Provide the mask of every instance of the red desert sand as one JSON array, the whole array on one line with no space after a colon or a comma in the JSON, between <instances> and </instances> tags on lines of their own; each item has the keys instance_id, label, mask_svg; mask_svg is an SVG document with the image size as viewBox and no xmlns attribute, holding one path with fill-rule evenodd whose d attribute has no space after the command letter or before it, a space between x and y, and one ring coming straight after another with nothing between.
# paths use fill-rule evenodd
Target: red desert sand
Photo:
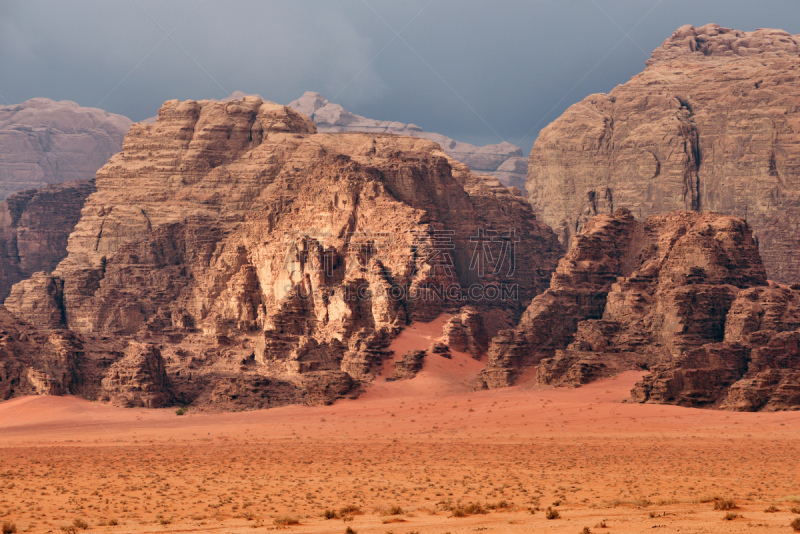
<instances>
[{"instance_id":1,"label":"red desert sand","mask_svg":"<svg viewBox=\"0 0 800 534\"><path fill-rule=\"evenodd\" d=\"M452 353L452 359L429 353L422 371L412 380L387 382L394 365L387 361L384 372L359 398L319 407L294 406L254 412L177 414L175 409L121 409L72 397L21 397L0 404L0 521L13 522L19 532L154 532L249 532L346 533L587 532L792 532L790 524L800 511L800 412L738 413L626 402L629 391L642 373L629 372L576 389L535 387L529 376L512 388L476 392L471 389L482 364L463 353ZM410 349L426 349L436 340L446 317L407 328L391 346L398 358Z\"/></svg>"}]
</instances>

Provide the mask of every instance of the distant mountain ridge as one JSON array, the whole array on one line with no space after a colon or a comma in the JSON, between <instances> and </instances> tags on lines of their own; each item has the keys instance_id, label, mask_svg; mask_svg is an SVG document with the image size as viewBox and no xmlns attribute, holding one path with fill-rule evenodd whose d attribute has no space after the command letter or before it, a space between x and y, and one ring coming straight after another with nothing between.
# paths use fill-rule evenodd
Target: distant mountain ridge
<instances>
[{"instance_id":1,"label":"distant mountain ridge","mask_svg":"<svg viewBox=\"0 0 800 534\"><path fill-rule=\"evenodd\" d=\"M365 117L351 113L340 105L329 101L320 93L308 91L298 99L288 104L288 106L310 117L321 133L340 132L355 132L384 133L424 138L436 142L453 158L467 165L476 173L489 174L497 178L500 182L509 187L514 186L524 191L527 174L527 160L523 155L521 148L507 142L491 145L479 146L457 141L437 133L424 131L419 126L395 121L382 121Z\"/></svg>"},{"instance_id":2,"label":"distant mountain ridge","mask_svg":"<svg viewBox=\"0 0 800 534\"><path fill-rule=\"evenodd\" d=\"M19 104L0 106L0 200L17 191L41 188L52 184L69 181L93 179L97 170L105 164L111 156L121 149L122 142L132 123L129 118L94 108L83 107L72 101L54 101L47 98L34 98Z\"/></svg>"}]
</instances>

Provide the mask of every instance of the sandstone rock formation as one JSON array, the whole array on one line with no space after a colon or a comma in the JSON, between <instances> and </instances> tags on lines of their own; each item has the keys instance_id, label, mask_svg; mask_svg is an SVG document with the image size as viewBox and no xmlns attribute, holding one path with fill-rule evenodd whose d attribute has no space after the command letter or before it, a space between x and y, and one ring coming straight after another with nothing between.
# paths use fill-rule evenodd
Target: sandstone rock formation
<instances>
[{"instance_id":1,"label":"sandstone rock formation","mask_svg":"<svg viewBox=\"0 0 800 534\"><path fill-rule=\"evenodd\" d=\"M458 352L467 352L477 359L486 354L489 342L489 336L481 312L472 307L463 307L459 313L448 320L443 329L442 342L451 349Z\"/></svg>"},{"instance_id":2,"label":"sandstone rock formation","mask_svg":"<svg viewBox=\"0 0 800 534\"><path fill-rule=\"evenodd\" d=\"M34 326L19 320L7 311L4 307L0 306L0 400L5 400L13 396L32 394L56 394L75 393L79 392L80 372L76 359L81 350L80 342L69 332L42 332Z\"/></svg>"},{"instance_id":3,"label":"sandstone rock formation","mask_svg":"<svg viewBox=\"0 0 800 534\"><path fill-rule=\"evenodd\" d=\"M84 181L66 182L49 186L39 190L27 190L12 194L4 201L0 201L0 302L6 298L12 285L38 271L51 272L66 255L67 238L80 218L81 209L85 200L94 190L94 179Z\"/></svg>"},{"instance_id":4,"label":"sandstone rock formation","mask_svg":"<svg viewBox=\"0 0 800 534\"><path fill-rule=\"evenodd\" d=\"M123 116L111 114L99 109L82 107L73 102L67 101L56 102L45 98L35 98L20 104L0 107L0 200L17 191L42 188L50 184L68 181L93 179L96 171L107 162L109 158L120 150L123 138L130 128L131 120Z\"/></svg>"},{"instance_id":5,"label":"sandstone rock formation","mask_svg":"<svg viewBox=\"0 0 800 534\"><path fill-rule=\"evenodd\" d=\"M573 237L570 249L555 271L550 289L534 299L515 330L505 330L492 340L487 367L482 374L481 387L499 387L512 384L523 370L536 367L536 379L540 384L577 385L627 369L649 369L653 371L632 392L635 400L747 410L782 409L800 405L800 390L797 379L800 368L800 307L800 292L768 282L750 230L742 220L724 215L686 211L651 216L643 223L637 222L629 211L620 208L612 215L600 215L587 222L584 232Z\"/></svg>"},{"instance_id":6,"label":"sandstone rock formation","mask_svg":"<svg viewBox=\"0 0 800 534\"><path fill-rule=\"evenodd\" d=\"M492 145L478 146L463 142L459 142L437 133L423 131L419 126L392 121L383 121L367 118L351 113L338 104L332 103L316 92L306 92L298 99L287 105L310 117L314 122L320 132L357 132L384 133L424 138L436 142L454 159L466 164L476 173L489 174L497 178L500 182L509 187L517 187L524 190L528 163L520 148L507 142Z\"/></svg>"},{"instance_id":7,"label":"sandstone rock formation","mask_svg":"<svg viewBox=\"0 0 800 534\"><path fill-rule=\"evenodd\" d=\"M98 378L85 381L98 396L132 404L163 404L163 399L150 400L151 385L163 383L155 351L163 360L172 394L182 402L206 405L262 407L295 402L328 402L374 377L387 354L388 342L411 320L431 320L445 310L458 310L467 296L478 309L497 309L517 317L534 296L544 290L560 249L556 235L536 221L528 204L490 177L475 175L428 140L390 135L317 133L311 120L290 108L249 97L229 102L165 102L156 124L134 124L119 153L96 174L97 192L89 197L68 244L68 255L51 274L39 274L13 286L5 306L19 317L54 331L73 331L84 344L78 361L104 362L89 366Z\"/></svg>"},{"instance_id":8,"label":"sandstone rock formation","mask_svg":"<svg viewBox=\"0 0 800 534\"><path fill-rule=\"evenodd\" d=\"M633 392L634 399L641 401L672 403L678 402L700 406L716 404L725 409L744 411L800 409L800 287L790 288L774 284L768 287L758 287L739 291L727 314L722 338L719 342L688 350L674 361L655 366L652 373L636 386Z\"/></svg>"},{"instance_id":9,"label":"sandstone rock formation","mask_svg":"<svg viewBox=\"0 0 800 534\"><path fill-rule=\"evenodd\" d=\"M153 408L165 406L171 404L174 400L164 362L158 345L150 343L142 343L132 342L128 346L122 358L112 364L102 381L99 399L124 407L142 407Z\"/></svg>"},{"instance_id":10,"label":"sandstone rock formation","mask_svg":"<svg viewBox=\"0 0 800 534\"><path fill-rule=\"evenodd\" d=\"M389 381L413 379L422 368L424 363L424 359L427 354L425 350L413 350L403 355L402 359L394 363L394 373L392 377L386 379Z\"/></svg>"},{"instance_id":11,"label":"sandstone rock formation","mask_svg":"<svg viewBox=\"0 0 800 534\"><path fill-rule=\"evenodd\" d=\"M769 278L785 283L800 281L800 232L800 106L800 38L779 30L738 31L713 25L700 27L682 26L653 53L644 71L607 94L593 94L571 108L541 132L530 155L527 186L528 196L538 216L556 230L565 245L596 214L627 207L640 221L652 214L679 209L720 212L746 219L754 231Z\"/></svg>"}]
</instances>

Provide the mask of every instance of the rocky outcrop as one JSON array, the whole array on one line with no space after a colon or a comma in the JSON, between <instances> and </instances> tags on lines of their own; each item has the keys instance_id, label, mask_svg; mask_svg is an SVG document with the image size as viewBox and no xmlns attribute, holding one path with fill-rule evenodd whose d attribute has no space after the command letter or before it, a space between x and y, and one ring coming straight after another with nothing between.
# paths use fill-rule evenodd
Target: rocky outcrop
<instances>
[{"instance_id":1,"label":"rocky outcrop","mask_svg":"<svg viewBox=\"0 0 800 534\"><path fill-rule=\"evenodd\" d=\"M8 312L4 307L0 306L0 400L5 400L13 396L36 394L60 395L79 392L82 375L78 360L82 348L79 340L69 332L42 332L34 326L18 319Z\"/></svg>"},{"instance_id":2,"label":"rocky outcrop","mask_svg":"<svg viewBox=\"0 0 800 534\"><path fill-rule=\"evenodd\" d=\"M408 352L398 361L394 365L394 373L392 377L386 379L389 381L413 379L422 368L424 363L424 359L427 354L425 350L413 350Z\"/></svg>"},{"instance_id":3,"label":"rocky outcrop","mask_svg":"<svg viewBox=\"0 0 800 534\"><path fill-rule=\"evenodd\" d=\"M155 408L171 405L175 400L172 393L164 362L159 348L156 344L132 342L128 345L122 358L111 365L101 383L101 390L98 399L123 407L140 407Z\"/></svg>"},{"instance_id":4,"label":"rocky outcrop","mask_svg":"<svg viewBox=\"0 0 800 534\"><path fill-rule=\"evenodd\" d=\"M17 191L43 188L48 185L62 182L92 179L99 168L104 165L113 154L119 152L123 138L130 128L131 120L123 116L111 114L99 109L82 107L73 102L65 101L57 102L44 98L35 98L19 104L0 107L0 200Z\"/></svg>"},{"instance_id":5,"label":"rocky outcrop","mask_svg":"<svg viewBox=\"0 0 800 534\"><path fill-rule=\"evenodd\" d=\"M533 300L515 330L503 330L494 337L488 351L489 359L480 379L481 387L495 388L513 384L521 371L537 364L544 358L554 355L556 350L566 348L572 341L581 321L601 319L611 285L630 267L630 241L641 230L629 212L622 209L613 215L598 216L589 223L583 233L574 237L569 251L559 262L548 290Z\"/></svg>"},{"instance_id":6,"label":"rocky outcrop","mask_svg":"<svg viewBox=\"0 0 800 534\"><path fill-rule=\"evenodd\" d=\"M0 201L0 302L6 298L12 285L40 271L51 272L66 255L67 238L80 218L81 210L85 200L94 190L94 180L67 182L46 187L40 190L30 190L14 193L4 201Z\"/></svg>"},{"instance_id":7,"label":"rocky outcrop","mask_svg":"<svg viewBox=\"0 0 800 534\"><path fill-rule=\"evenodd\" d=\"M459 314L450 318L443 328L442 342L454 351L470 353L474 358L479 359L486 354L489 342L489 336L484 323L483 316L477 309L470 307L463 307Z\"/></svg>"},{"instance_id":8,"label":"rocky outcrop","mask_svg":"<svg viewBox=\"0 0 800 534\"><path fill-rule=\"evenodd\" d=\"M439 144L445 152L454 159L467 165L476 173L490 174L509 187L517 187L524 190L528 163L520 148L507 142L491 145L479 146L457 141L437 133L423 131L419 126L392 121L383 121L367 118L351 113L338 104L332 103L316 92L306 92L298 99L288 104L292 108L310 117L314 122L320 132L358 132L381 133L417 137L431 140Z\"/></svg>"},{"instance_id":9,"label":"rocky outcrop","mask_svg":"<svg viewBox=\"0 0 800 534\"><path fill-rule=\"evenodd\" d=\"M790 288L774 284L768 287L758 287L740 291L728 310L724 327L724 336L720 341L689 351L676 360L654 367L653 372L637 385L633 392L634 400L672 403L679 402L700 406L716 404L725 409L744 411L800 409L800 287Z\"/></svg>"},{"instance_id":10,"label":"rocky outcrop","mask_svg":"<svg viewBox=\"0 0 800 534\"><path fill-rule=\"evenodd\" d=\"M68 255L51 274L34 276L14 286L5 305L19 316L53 330L69 329L84 339L86 358L107 359L94 349L103 340L118 340L118 347L103 346L104 355L122 354L129 343L149 343L160 351L175 398L202 405L272 406L287 402L325 402L377 374L393 337L411 320L429 320L470 302L477 308L518 317L533 297L544 289L560 249L556 236L533 218L529 204L489 177L477 176L445 154L435 143L417 138L369 134L320 134L308 117L282 106L247 97L229 102L166 102L155 124L134 124L119 154L96 174L97 192L89 197L67 247ZM110 399L124 384L139 381L136 360L116 367L103 385Z\"/></svg>"},{"instance_id":11,"label":"rocky outcrop","mask_svg":"<svg viewBox=\"0 0 800 534\"><path fill-rule=\"evenodd\" d=\"M752 228L770 279L785 283L800 281L800 234L796 231L800 215L800 38L779 30L736 31L711 24L698 28L682 26L653 53L644 71L607 94L593 94L571 108L541 132L530 155L527 185L528 196L538 216L556 230L564 244L582 230L589 218L626 207L641 221L653 214L679 209L720 212L746 219Z\"/></svg>"},{"instance_id":12,"label":"rocky outcrop","mask_svg":"<svg viewBox=\"0 0 800 534\"><path fill-rule=\"evenodd\" d=\"M683 211L649 217L644 223L637 222L628 210L618 210L612 215L600 215L587 222L584 232L573 237L569 252L559 263L548 290L534 299L515 330L503 331L491 341L488 364L481 376L480 387L499 387L512 384L524 369L535 369L538 384L578 385L628 369L648 369L652 372L632 391L634 400L743 410L786 409L800 404L796 379L800 366L800 307L800 293L794 289L768 283L751 231L744 221L730 216Z\"/></svg>"}]
</instances>

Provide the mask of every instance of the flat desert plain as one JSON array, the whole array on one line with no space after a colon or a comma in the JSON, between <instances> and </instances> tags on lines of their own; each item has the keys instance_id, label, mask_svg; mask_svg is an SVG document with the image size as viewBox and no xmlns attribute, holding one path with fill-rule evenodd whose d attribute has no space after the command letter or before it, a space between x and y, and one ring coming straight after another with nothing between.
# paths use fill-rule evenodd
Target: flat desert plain
<instances>
[{"instance_id":1,"label":"flat desert plain","mask_svg":"<svg viewBox=\"0 0 800 534\"><path fill-rule=\"evenodd\" d=\"M513 388L476 392L470 389L482 364L465 354L453 353L452 360L429 354L422 372L410 381L386 382L382 376L358 398L320 407L295 406L251 412L211 413L191 409L180 417L174 409L121 409L72 397L23 397L0 403L0 521L14 522L18 532L101 532L116 533L211 532L382 533L553 532L793 532L789 525L800 513L800 413L738 413L624 402L641 373L631 372L575 389L536 387L529 376ZM393 344L398 356L412 348L427 348L441 330L443 320L407 328Z\"/></svg>"}]
</instances>

